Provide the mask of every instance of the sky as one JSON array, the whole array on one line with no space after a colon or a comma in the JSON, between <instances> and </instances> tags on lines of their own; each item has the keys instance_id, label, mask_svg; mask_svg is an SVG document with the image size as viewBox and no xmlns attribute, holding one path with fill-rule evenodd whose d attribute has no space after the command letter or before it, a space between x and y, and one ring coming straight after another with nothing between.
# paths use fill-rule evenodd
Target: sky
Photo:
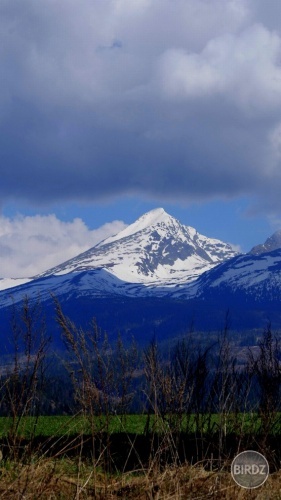
<instances>
[{"instance_id":1,"label":"sky","mask_svg":"<svg viewBox=\"0 0 281 500\"><path fill-rule=\"evenodd\" d=\"M281 226L281 0L115 0L0 0L0 277L19 277L32 276L85 250L104 238L117 232L151 209L161 207L187 225L193 226L202 234L228 242L244 253L263 241Z\"/></svg>"}]
</instances>

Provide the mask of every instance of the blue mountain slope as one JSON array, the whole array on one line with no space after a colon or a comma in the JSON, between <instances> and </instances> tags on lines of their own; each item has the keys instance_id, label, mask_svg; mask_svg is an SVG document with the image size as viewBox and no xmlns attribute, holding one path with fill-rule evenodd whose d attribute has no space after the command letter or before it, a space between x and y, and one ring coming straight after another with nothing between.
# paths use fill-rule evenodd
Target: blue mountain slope
<instances>
[{"instance_id":1,"label":"blue mountain slope","mask_svg":"<svg viewBox=\"0 0 281 500\"><path fill-rule=\"evenodd\" d=\"M279 302L281 299L281 248L271 252L255 255L248 254L235 257L217 266L213 269L206 272L198 278L194 286L187 289L187 297L194 296L205 300L209 297L217 297L219 301L223 297L232 297L251 300L262 305L271 302Z\"/></svg>"},{"instance_id":2,"label":"blue mountain slope","mask_svg":"<svg viewBox=\"0 0 281 500\"><path fill-rule=\"evenodd\" d=\"M183 287L179 286L159 289L139 284L126 283L104 269L90 270L40 278L29 283L0 293L0 321L2 325L1 340L9 322L12 300L18 307L26 294L33 300L40 298L47 320L48 328L54 336L56 345L61 347L60 334L55 318L55 308L52 295L56 296L66 314L80 326L87 328L94 316L100 327L106 330L111 338L115 338L119 331L129 340L133 335L140 344L148 342L155 334L159 340L175 338L186 333L192 323L199 336L222 329L226 312L231 311L232 327L235 331L262 329L270 318L274 327L281 327L281 249L266 254L237 256L217 266L204 274L194 282Z\"/></svg>"}]
</instances>

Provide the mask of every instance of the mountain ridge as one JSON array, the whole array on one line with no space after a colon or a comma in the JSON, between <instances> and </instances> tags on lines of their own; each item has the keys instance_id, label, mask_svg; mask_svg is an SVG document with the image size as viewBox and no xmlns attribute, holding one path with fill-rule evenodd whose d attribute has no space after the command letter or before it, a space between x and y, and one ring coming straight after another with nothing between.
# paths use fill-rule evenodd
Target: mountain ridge
<instances>
[{"instance_id":1,"label":"mountain ridge","mask_svg":"<svg viewBox=\"0 0 281 500\"><path fill-rule=\"evenodd\" d=\"M190 226L184 226L178 220L166 213L162 207L148 212L117 234L102 241L88 250L71 259L40 274L36 278L59 274L104 268L113 274L119 279L133 283L151 284L170 285L195 279L204 271L237 254L230 245L219 240L203 236Z\"/></svg>"},{"instance_id":2,"label":"mountain ridge","mask_svg":"<svg viewBox=\"0 0 281 500\"><path fill-rule=\"evenodd\" d=\"M65 311L79 323L86 327L94 316L102 328L108 329L113 336L119 331L149 338L156 332L167 337L181 334L189 321L196 320L196 325L206 331L221 326L226 310L231 309L237 329L261 327L261 322L271 317L281 326L281 248L267 252L239 254L224 242L203 236L190 226L185 226L160 208L143 215L131 225L115 235L107 238L85 252L35 277L27 283L0 292L0 324L8 324L8 316L13 306L19 304L25 295L35 302L39 298L47 312L49 328L57 332L54 317L54 306L52 297L56 296Z\"/></svg>"},{"instance_id":3,"label":"mountain ridge","mask_svg":"<svg viewBox=\"0 0 281 500\"><path fill-rule=\"evenodd\" d=\"M260 244L255 246L250 250L249 254L258 255L264 253L270 252L278 249L281 248L281 230L278 230L269 237L266 240L263 244Z\"/></svg>"}]
</instances>

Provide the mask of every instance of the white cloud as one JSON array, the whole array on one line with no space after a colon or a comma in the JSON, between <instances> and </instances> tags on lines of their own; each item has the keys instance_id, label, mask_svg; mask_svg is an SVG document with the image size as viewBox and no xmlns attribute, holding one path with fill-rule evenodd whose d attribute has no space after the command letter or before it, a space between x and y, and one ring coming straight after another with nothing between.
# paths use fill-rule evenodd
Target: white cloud
<instances>
[{"instance_id":1,"label":"white cloud","mask_svg":"<svg viewBox=\"0 0 281 500\"><path fill-rule=\"evenodd\" d=\"M234 103L246 112L250 109L252 114L271 111L277 107L281 109L281 68L279 64L281 49L281 40L277 33L271 32L260 25L254 25L236 35L226 34L208 41L208 43L200 53L190 53L181 49L170 50L162 56L159 71L163 89L167 96L185 99L199 98L203 96L222 96L227 101Z\"/></svg>"},{"instance_id":2,"label":"white cloud","mask_svg":"<svg viewBox=\"0 0 281 500\"><path fill-rule=\"evenodd\" d=\"M8 277L15 278L33 276L67 260L90 248L102 240L124 229L127 226L121 221L115 221L105 224L99 228L91 231L80 218L76 218L71 222L65 222L58 219L55 215L39 216L19 216L11 218L0 216L0 278Z\"/></svg>"},{"instance_id":3,"label":"white cloud","mask_svg":"<svg viewBox=\"0 0 281 500\"><path fill-rule=\"evenodd\" d=\"M228 243L232 248L235 252L242 253L243 253L243 252L242 248L240 244Z\"/></svg>"}]
</instances>

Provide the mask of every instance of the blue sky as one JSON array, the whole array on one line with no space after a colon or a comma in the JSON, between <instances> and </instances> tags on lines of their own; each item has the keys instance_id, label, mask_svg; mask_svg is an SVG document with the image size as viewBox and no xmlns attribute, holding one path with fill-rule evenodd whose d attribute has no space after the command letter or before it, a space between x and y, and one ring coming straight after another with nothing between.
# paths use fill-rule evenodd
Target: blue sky
<instances>
[{"instance_id":1,"label":"blue sky","mask_svg":"<svg viewBox=\"0 0 281 500\"><path fill-rule=\"evenodd\" d=\"M116 220L122 221L126 224L130 224L147 211L161 206L170 214L175 217L182 223L196 228L198 232L207 236L217 238L230 243L238 248L243 252L249 251L254 245L264 241L271 233L280 227L274 219L263 216L253 216L248 212L249 204L247 199L237 199L226 202L216 200L204 203L194 203L190 204L165 202L165 200L147 200L143 197L128 197L124 196L115 200L89 204L75 203L54 204L51 208L47 207L38 210L27 205L7 204L2 214L11 220L21 214L32 217L39 213L44 216L55 214L58 219L65 222L70 222L77 217L82 219L89 229L97 229L107 223Z\"/></svg>"},{"instance_id":2,"label":"blue sky","mask_svg":"<svg viewBox=\"0 0 281 500\"><path fill-rule=\"evenodd\" d=\"M194 227L203 234L230 242L245 251L262 242L281 226L281 2L273 0L92 0L43 0L3 0L0 5L0 174L0 276L35 274L83 250L135 220L146 211L160 206L183 223Z\"/></svg>"}]
</instances>

